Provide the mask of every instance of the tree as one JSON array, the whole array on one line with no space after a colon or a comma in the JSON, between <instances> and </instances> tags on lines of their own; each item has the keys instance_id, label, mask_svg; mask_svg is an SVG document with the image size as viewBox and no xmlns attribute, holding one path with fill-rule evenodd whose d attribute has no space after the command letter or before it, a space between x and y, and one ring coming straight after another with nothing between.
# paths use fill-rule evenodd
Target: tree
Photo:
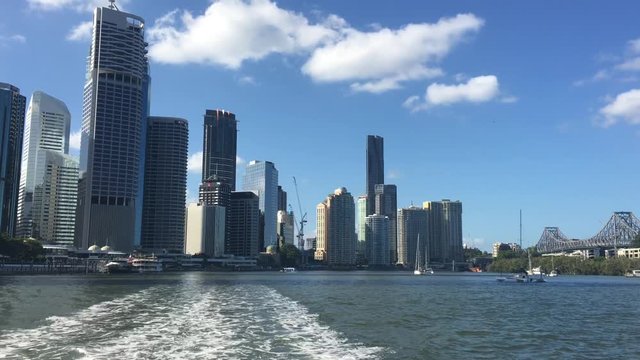
<instances>
[{"instance_id":1,"label":"tree","mask_svg":"<svg viewBox=\"0 0 640 360\"><path fill-rule=\"evenodd\" d=\"M295 267L299 262L300 256L300 252L297 247L291 244L285 244L280 250L280 255L281 265L284 267Z\"/></svg>"},{"instance_id":2,"label":"tree","mask_svg":"<svg viewBox=\"0 0 640 360\"><path fill-rule=\"evenodd\" d=\"M484 255L482 251L476 248L464 248L463 253L464 251L464 257L465 261L469 261L470 259L478 257L482 257Z\"/></svg>"}]
</instances>

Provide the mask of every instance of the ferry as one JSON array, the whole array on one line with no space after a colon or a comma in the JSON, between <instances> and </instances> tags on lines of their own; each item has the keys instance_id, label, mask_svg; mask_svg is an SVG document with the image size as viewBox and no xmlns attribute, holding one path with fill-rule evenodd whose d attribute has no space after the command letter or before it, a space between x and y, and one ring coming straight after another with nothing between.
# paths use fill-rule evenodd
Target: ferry
<instances>
[{"instance_id":1,"label":"ferry","mask_svg":"<svg viewBox=\"0 0 640 360\"><path fill-rule=\"evenodd\" d=\"M105 265L106 272L109 273L129 273L133 271L132 265L128 262L128 259L113 259Z\"/></svg>"},{"instance_id":2,"label":"ferry","mask_svg":"<svg viewBox=\"0 0 640 360\"><path fill-rule=\"evenodd\" d=\"M163 271L163 266L161 262L157 258L153 257L154 258L137 258L133 259L131 265L134 271L141 273L155 273Z\"/></svg>"},{"instance_id":3,"label":"ferry","mask_svg":"<svg viewBox=\"0 0 640 360\"><path fill-rule=\"evenodd\" d=\"M290 273L297 272L297 270L293 267L284 267L281 271L281 272L286 273Z\"/></svg>"}]
</instances>

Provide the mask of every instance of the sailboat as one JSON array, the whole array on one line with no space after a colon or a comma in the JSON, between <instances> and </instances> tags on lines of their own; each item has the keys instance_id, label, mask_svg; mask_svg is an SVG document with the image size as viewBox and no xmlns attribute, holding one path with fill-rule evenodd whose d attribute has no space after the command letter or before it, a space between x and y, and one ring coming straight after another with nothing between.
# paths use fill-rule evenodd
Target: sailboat
<instances>
[{"instance_id":1,"label":"sailboat","mask_svg":"<svg viewBox=\"0 0 640 360\"><path fill-rule=\"evenodd\" d=\"M552 270L550 272L547 276L552 277L557 277L558 275L558 273L556 269L555 270L554 260L554 256L551 256L552 260L552 267L551 265Z\"/></svg>"},{"instance_id":2,"label":"sailboat","mask_svg":"<svg viewBox=\"0 0 640 360\"><path fill-rule=\"evenodd\" d=\"M432 268L428 267L428 246L425 246L425 257L424 264L421 263L420 254L421 256L420 247L420 238L418 233L417 241L416 254L415 264L414 275L429 275L434 273Z\"/></svg>"}]
</instances>

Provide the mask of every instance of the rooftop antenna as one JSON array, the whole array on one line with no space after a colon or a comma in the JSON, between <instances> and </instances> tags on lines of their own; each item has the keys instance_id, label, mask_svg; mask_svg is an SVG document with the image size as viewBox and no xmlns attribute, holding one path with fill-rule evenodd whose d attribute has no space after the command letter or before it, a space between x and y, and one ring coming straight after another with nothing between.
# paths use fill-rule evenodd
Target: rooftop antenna
<instances>
[{"instance_id":1,"label":"rooftop antenna","mask_svg":"<svg viewBox=\"0 0 640 360\"><path fill-rule=\"evenodd\" d=\"M108 0L110 4L108 7L113 10L114 10L114 9L119 11L119 9L115 4L116 0Z\"/></svg>"}]
</instances>

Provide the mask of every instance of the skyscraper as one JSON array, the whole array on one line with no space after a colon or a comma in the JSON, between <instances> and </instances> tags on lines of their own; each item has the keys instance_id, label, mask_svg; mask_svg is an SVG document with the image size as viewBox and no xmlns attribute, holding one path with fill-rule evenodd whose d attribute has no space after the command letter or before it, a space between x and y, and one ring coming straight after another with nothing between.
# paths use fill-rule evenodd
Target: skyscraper
<instances>
[{"instance_id":1,"label":"skyscraper","mask_svg":"<svg viewBox=\"0 0 640 360\"><path fill-rule=\"evenodd\" d=\"M370 215L366 217L366 229L367 235L366 252L366 256L369 266L388 266L391 264L389 247L390 243L389 238L389 229L390 221L388 216L375 214L377 215Z\"/></svg>"},{"instance_id":2,"label":"skyscraper","mask_svg":"<svg viewBox=\"0 0 640 360\"><path fill-rule=\"evenodd\" d=\"M185 208L188 150L188 121L180 118L150 116L147 122L147 133L144 183L144 194L141 243L142 248L154 251L166 250L177 252L184 252L184 244Z\"/></svg>"},{"instance_id":3,"label":"skyscraper","mask_svg":"<svg viewBox=\"0 0 640 360\"><path fill-rule=\"evenodd\" d=\"M236 164L237 142L237 123L235 114L222 110L206 110L204 118L203 147L202 181L209 179L212 175L217 175L220 180L229 184L234 192L236 188Z\"/></svg>"},{"instance_id":4,"label":"skyscraper","mask_svg":"<svg viewBox=\"0 0 640 360\"><path fill-rule=\"evenodd\" d=\"M13 237L15 233L21 161L21 156L26 99L20 92L18 88L12 85L4 83L0 83L0 233L6 233Z\"/></svg>"},{"instance_id":5,"label":"skyscraper","mask_svg":"<svg viewBox=\"0 0 640 360\"><path fill-rule=\"evenodd\" d=\"M263 248L276 245L277 239L276 225L277 221L278 191L277 192L278 176L278 172L273 163L269 161L259 161L255 160L247 163L243 183L243 191L253 191L259 198L259 206L264 218L264 233Z\"/></svg>"},{"instance_id":6,"label":"skyscraper","mask_svg":"<svg viewBox=\"0 0 640 360\"><path fill-rule=\"evenodd\" d=\"M430 257L437 261L444 263L449 263L453 261L462 261L464 257L462 239L462 203L458 201L452 201L445 199L441 201L428 201L423 203L423 207L429 211L429 231L433 252L430 253Z\"/></svg>"},{"instance_id":7,"label":"skyscraper","mask_svg":"<svg viewBox=\"0 0 640 360\"><path fill-rule=\"evenodd\" d=\"M375 184L384 184L384 142L381 136L368 135L367 140L367 148L366 155L367 159L366 168L366 187L367 197L369 200L367 203L367 211L366 215L370 215L375 213L375 192Z\"/></svg>"},{"instance_id":8,"label":"skyscraper","mask_svg":"<svg viewBox=\"0 0 640 360\"><path fill-rule=\"evenodd\" d=\"M388 237L389 245L388 247L390 252L389 257L390 263L396 264L397 260L397 189L396 185L388 184L375 184L375 214L387 216L389 219L388 229L389 233Z\"/></svg>"},{"instance_id":9,"label":"skyscraper","mask_svg":"<svg viewBox=\"0 0 640 360\"><path fill-rule=\"evenodd\" d=\"M18 203L18 222L16 234L21 237L28 237L41 238L33 233L34 227L38 228L43 224L34 225L32 212L41 213L44 209L32 209L35 188L41 188L44 182L48 182L50 186L56 183L55 179L48 179L44 177L47 166L52 166L52 162L46 162L47 153L68 154L71 117L66 105L61 101L41 91L37 91L32 94L28 107L24 130L20 184ZM77 199L77 179L69 183L72 187L62 192L75 192L70 199L59 199L64 202L71 201L71 213L67 215L71 224L71 238L62 241L73 243L73 229L75 222L75 207ZM41 202L41 204L48 207L48 211L55 213L56 202L48 204ZM78 165L73 165L72 159L68 159L66 164L73 168L77 177ZM52 160L66 169L65 160L60 161ZM46 239L50 241L58 241L53 239ZM57 174L56 170L50 174ZM49 160L54 158L50 155ZM49 219L53 221L53 217Z\"/></svg>"},{"instance_id":10,"label":"skyscraper","mask_svg":"<svg viewBox=\"0 0 640 360\"><path fill-rule=\"evenodd\" d=\"M129 251L139 244L141 230L145 151L149 85L150 80L148 72L147 47L144 37L144 20L138 16L104 7L94 10L92 43L90 49L84 93L82 130L80 161L80 175L76 224L76 244L85 248L90 244L104 245L108 242L112 248L122 251Z\"/></svg>"},{"instance_id":11,"label":"skyscraper","mask_svg":"<svg viewBox=\"0 0 640 360\"><path fill-rule=\"evenodd\" d=\"M317 246L314 258L319 261L326 261L329 265L340 266L348 266L355 265L356 259L355 207L352 195L344 187L335 190L334 193L328 196L323 203L318 204L316 213L317 217L316 223L317 227Z\"/></svg>"},{"instance_id":12,"label":"skyscraper","mask_svg":"<svg viewBox=\"0 0 640 360\"><path fill-rule=\"evenodd\" d=\"M357 200L357 220L358 224L357 241L357 251L359 256L365 259L366 237L366 229L367 195L360 195Z\"/></svg>"},{"instance_id":13,"label":"skyscraper","mask_svg":"<svg viewBox=\"0 0 640 360\"><path fill-rule=\"evenodd\" d=\"M283 190L282 186L278 185L277 189L278 193L278 206L277 210L279 211L283 211L287 212L287 204L288 206L287 199L287 192Z\"/></svg>"},{"instance_id":14,"label":"skyscraper","mask_svg":"<svg viewBox=\"0 0 640 360\"><path fill-rule=\"evenodd\" d=\"M417 207L408 208L398 209L397 214L397 226L398 262L406 267L411 268L415 266L417 239L420 235L420 248L421 258L424 258L424 254L428 253L431 261L434 251L427 251L427 247L431 250L429 234L429 214L428 210Z\"/></svg>"},{"instance_id":15,"label":"skyscraper","mask_svg":"<svg viewBox=\"0 0 640 360\"><path fill-rule=\"evenodd\" d=\"M259 252L259 224L260 220L259 199L257 195L250 191L245 192L231 192L231 233L230 240L225 247L225 253L239 256L256 257Z\"/></svg>"}]
</instances>

